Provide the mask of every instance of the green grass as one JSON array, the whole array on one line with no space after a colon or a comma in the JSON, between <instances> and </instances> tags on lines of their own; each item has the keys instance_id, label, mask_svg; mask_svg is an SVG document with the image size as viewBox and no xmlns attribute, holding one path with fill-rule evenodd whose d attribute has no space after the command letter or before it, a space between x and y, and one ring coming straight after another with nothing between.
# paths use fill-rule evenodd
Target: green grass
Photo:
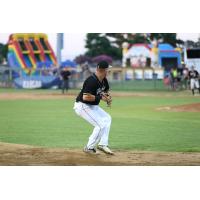
<instances>
[{"instance_id":1,"label":"green grass","mask_svg":"<svg viewBox=\"0 0 200 200\"><path fill-rule=\"evenodd\" d=\"M164 91L160 96L154 92L151 96L139 97L118 97L114 98L112 109L107 108L103 103L102 107L111 114L113 120L110 135L110 146L115 149L126 149L152 151L167 151L200 152L200 113L186 112L173 112L155 111L156 107L187 104L196 102L200 102L200 97L182 96L177 96L177 93L170 93L171 97L163 97ZM3 142L23 144L50 147L81 148L85 145L93 128L86 122L75 114L73 110L73 99L62 99L54 100L0 100L0 141Z\"/></svg>"}]
</instances>

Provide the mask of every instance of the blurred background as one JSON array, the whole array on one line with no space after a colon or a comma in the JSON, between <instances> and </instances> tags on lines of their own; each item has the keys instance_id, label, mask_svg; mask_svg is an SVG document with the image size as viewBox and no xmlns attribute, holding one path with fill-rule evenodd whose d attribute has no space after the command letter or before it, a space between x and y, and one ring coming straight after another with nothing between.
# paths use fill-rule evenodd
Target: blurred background
<instances>
[{"instance_id":1,"label":"blurred background","mask_svg":"<svg viewBox=\"0 0 200 200\"><path fill-rule=\"evenodd\" d=\"M112 88L116 90L183 90L188 88L184 81L185 69L189 70L193 65L200 72L200 33L79 33L7 33L0 33L0 87L23 88L29 89L40 88L44 88L59 89L62 81L61 73L66 67L71 73L69 80L69 85L70 89L80 88L84 80L91 74L95 72L96 64L103 59L110 63L113 67L109 73L108 78L111 83ZM175 87L170 82L172 73L175 76L177 81Z\"/></svg>"}]
</instances>

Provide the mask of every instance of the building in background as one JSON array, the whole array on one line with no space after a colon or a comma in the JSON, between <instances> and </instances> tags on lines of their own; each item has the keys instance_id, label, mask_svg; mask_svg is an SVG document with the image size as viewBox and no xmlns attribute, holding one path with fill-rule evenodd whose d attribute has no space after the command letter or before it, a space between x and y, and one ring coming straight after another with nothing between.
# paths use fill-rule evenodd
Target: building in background
<instances>
[{"instance_id":1,"label":"building in background","mask_svg":"<svg viewBox=\"0 0 200 200\"><path fill-rule=\"evenodd\" d=\"M174 67L176 68L180 68L181 66L181 50L173 47L170 44L162 43L157 45L149 44L135 44L131 46L128 48L124 44L123 51L123 67L125 67L129 65L134 68L144 67L163 68L167 71Z\"/></svg>"}]
</instances>

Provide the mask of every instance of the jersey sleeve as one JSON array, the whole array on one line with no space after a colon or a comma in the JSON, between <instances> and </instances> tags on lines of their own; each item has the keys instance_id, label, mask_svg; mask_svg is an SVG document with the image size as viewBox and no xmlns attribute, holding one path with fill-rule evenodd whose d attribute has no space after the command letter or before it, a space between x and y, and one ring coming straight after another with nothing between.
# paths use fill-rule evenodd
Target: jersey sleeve
<instances>
[{"instance_id":1,"label":"jersey sleeve","mask_svg":"<svg viewBox=\"0 0 200 200\"><path fill-rule=\"evenodd\" d=\"M95 97L95 101L93 102L84 101L84 100L81 102L93 105L98 105L101 99L100 95L96 95L96 88L95 81L94 81L90 78L86 80L83 85L82 93L85 94L83 93L88 93L94 95Z\"/></svg>"},{"instance_id":2,"label":"jersey sleeve","mask_svg":"<svg viewBox=\"0 0 200 200\"><path fill-rule=\"evenodd\" d=\"M82 88L83 93L87 93L94 94L94 83L89 79L88 79L84 82L83 86L83 90Z\"/></svg>"}]
</instances>

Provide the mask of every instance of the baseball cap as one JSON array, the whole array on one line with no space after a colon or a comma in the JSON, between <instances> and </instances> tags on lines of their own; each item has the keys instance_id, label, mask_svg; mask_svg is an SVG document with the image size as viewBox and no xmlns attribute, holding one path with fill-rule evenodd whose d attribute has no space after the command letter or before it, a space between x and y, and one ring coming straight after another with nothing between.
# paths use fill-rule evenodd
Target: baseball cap
<instances>
[{"instance_id":1,"label":"baseball cap","mask_svg":"<svg viewBox=\"0 0 200 200\"><path fill-rule=\"evenodd\" d=\"M105 69L110 68L113 66L109 65L109 63L105 61L101 61L97 64L97 68L101 69Z\"/></svg>"}]
</instances>

